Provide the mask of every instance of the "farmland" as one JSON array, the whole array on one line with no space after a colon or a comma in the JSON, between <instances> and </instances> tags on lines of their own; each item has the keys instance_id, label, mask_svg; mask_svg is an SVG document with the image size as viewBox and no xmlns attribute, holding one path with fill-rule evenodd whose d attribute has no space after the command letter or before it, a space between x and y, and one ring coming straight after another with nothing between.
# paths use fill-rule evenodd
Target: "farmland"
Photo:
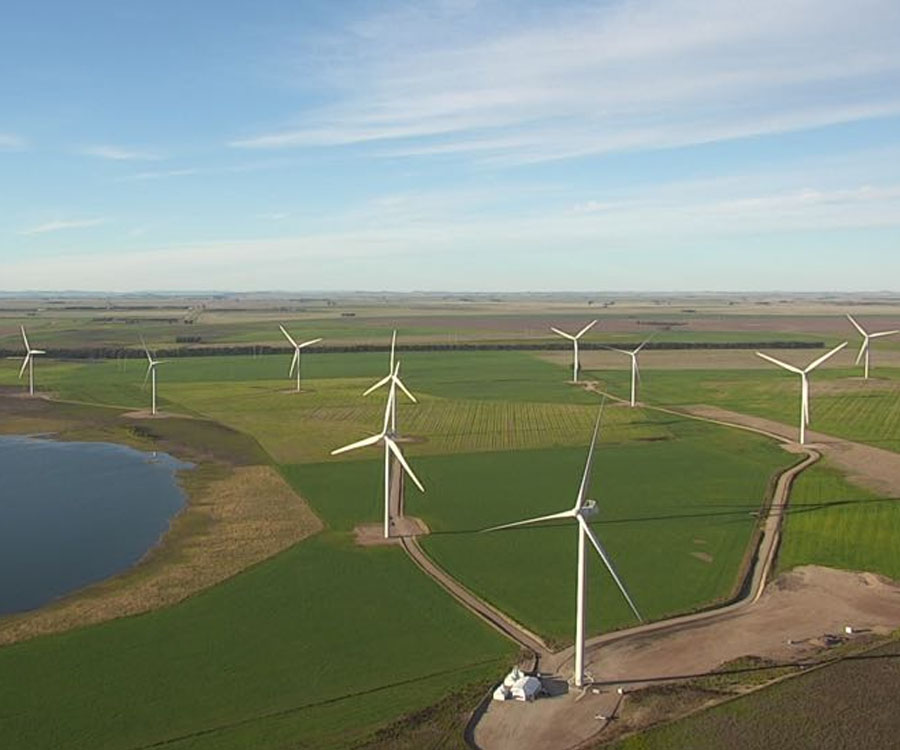
<instances>
[{"instance_id":1,"label":"farmland","mask_svg":"<svg viewBox=\"0 0 900 750\"><path fill-rule=\"evenodd\" d=\"M9 717L0 734L10 746L57 747L64 736L75 747L135 747L169 740L175 748L281 746L301 740L311 747L347 747L400 717L439 702L454 691L489 682L513 660L516 648L457 605L394 547L356 547L352 529L381 517L381 463L375 450L331 458L330 449L373 433L381 424L385 392L363 398L362 391L385 373L387 353L314 353L303 356L303 393L290 393L289 355L178 357L160 366L159 395L163 412L184 417L146 423L153 432L185 442L215 440L221 453L252 451L255 460L273 465L324 521L326 530L204 592L166 609L0 649L0 670L25 675L22 685L0 687ZM572 642L573 529L549 526L480 535L484 527L570 507L601 397L566 382L572 365L567 352L401 352L401 376L420 401L413 405L401 397L399 417L404 449L428 493L407 492L407 512L423 519L433 532L420 540L427 553L465 585L559 647ZM600 511L594 525L646 617L653 619L709 606L732 596L773 474L793 458L762 437L659 412L606 403L592 490ZM797 483L781 555L783 569L808 562L868 568L896 576L898 562L887 544L896 525L892 506L846 484L838 473L819 466ZM794 423L797 389L792 377L762 369L656 370L645 368L642 398L659 405L713 404ZM843 378L856 372L840 367L819 372L814 380L814 428L893 447L900 372L884 366L870 385ZM113 406L105 420L122 421L119 411L146 409L143 360L54 360L47 356L35 366L38 388L65 402L49 405L77 420L81 403ZM594 556L589 557L589 633L628 626L634 620ZM524 314L482 325L459 323L478 340L541 339L534 318ZM252 340L253 331L280 345L270 317L236 324L211 317L223 344ZM391 326L374 316L367 325L337 322L331 334L354 330L357 340L386 339ZM620 397L628 391L627 370L617 366L583 373ZM116 338L74 319L71 327L88 345L114 342ZM678 330L669 339L726 341L730 331ZM440 328L435 315L408 338L434 341ZM612 322L608 340L634 340L633 324ZM15 362L0 370L0 385L17 385ZM211 432L199 415L236 430ZM99 436L112 434L106 421L87 427ZM838 544L845 537L877 540L873 545ZM163 325L150 339L165 345ZM53 706L53 721L36 720ZM779 334L778 320L761 332ZM735 332L753 340L758 330ZM310 335L322 335L309 318Z\"/></svg>"},{"instance_id":2,"label":"farmland","mask_svg":"<svg viewBox=\"0 0 900 750\"><path fill-rule=\"evenodd\" d=\"M803 750L849 747L885 748L894 746L900 725L895 708L897 681L900 677L900 642L895 640L883 646L793 678L689 717L612 744L599 744L595 746L623 750L658 750L689 747L698 750L715 750L726 747L736 750L763 750L776 747L788 747Z\"/></svg>"}]
</instances>

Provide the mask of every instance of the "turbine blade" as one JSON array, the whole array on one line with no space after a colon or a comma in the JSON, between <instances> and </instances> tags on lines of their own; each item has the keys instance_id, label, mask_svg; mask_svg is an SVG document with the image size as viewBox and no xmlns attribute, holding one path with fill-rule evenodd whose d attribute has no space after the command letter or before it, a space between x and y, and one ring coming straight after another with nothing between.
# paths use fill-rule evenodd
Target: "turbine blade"
<instances>
[{"instance_id":1,"label":"turbine blade","mask_svg":"<svg viewBox=\"0 0 900 750\"><path fill-rule=\"evenodd\" d=\"M481 533L491 532L506 529L525 526L532 525L549 521L575 517L576 511L570 510L539 517L524 520L483 529Z\"/></svg>"},{"instance_id":2,"label":"turbine blade","mask_svg":"<svg viewBox=\"0 0 900 750\"><path fill-rule=\"evenodd\" d=\"M634 364L636 379L639 384L641 381L641 376L637 357L635 355L634 360Z\"/></svg>"},{"instance_id":3,"label":"turbine blade","mask_svg":"<svg viewBox=\"0 0 900 750\"><path fill-rule=\"evenodd\" d=\"M613 347L608 345L600 344L601 347L624 355L629 355L633 353L625 350Z\"/></svg>"},{"instance_id":4,"label":"turbine blade","mask_svg":"<svg viewBox=\"0 0 900 750\"><path fill-rule=\"evenodd\" d=\"M805 368L804 372L809 373L839 351L846 347L848 342L845 341L841 344L817 359Z\"/></svg>"},{"instance_id":5,"label":"turbine blade","mask_svg":"<svg viewBox=\"0 0 900 750\"><path fill-rule=\"evenodd\" d=\"M31 350L31 354L34 355L43 355L47 353L45 350L38 350L34 349L36 350Z\"/></svg>"},{"instance_id":6,"label":"turbine blade","mask_svg":"<svg viewBox=\"0 0 900 750\"><path fill-rule=\"evenodd\" d=\"M366 396L373 392L390 381L392 376L389 374L380 380L364 392L363 395Z\"/></svg>"},{"instance_id":7,"label":"turbine blade","mask_svg":"<svg viewBox=\"0 0 900 750\"><path fill-rule=\"evenodd\" d=\"M585 464L584 470L574 508L577 511L583 506L590 483L594 452L603 414L604 404L601 405L596 421Z\"/></svg>"},{"instance_id":8,"label":"turbine blade","mask_svg":"<svg viewBox=\"0 0 900 750\"><path fill-rule=\"evenodd\" d=\"M30 351L30 347L24 327L25 326L20 326L20 328L24 344L27 351Z\"/></svg>"},{"instance_id":9,"label":"turbine blade","mask_svg":"<svg viewBox=\"0 0 900 750\"><path fill-rule=\"evenodd\" d=\"M377 434L333 450L331 451L331 455L336 455L363 447L374 445L384 438L382 434Z\"/></svg>"},{"instance_id":10,"label":"turbine blade","mask_svg":"<svg viewBox=\"0 0 900 750\"><path fill-rule=\"evenodd\" d=\"M390 369L392 373L394 369L395 357L395 348L396 344L397 332L395 328L392 334L390 356Z\"/></svg>"},{"instance_id":11,"label":"turbine blade","mask_svg":"<svg viewBox=\"0 0 900 750\"><path fill-rule=\"evenodd\" d=\"M154 366L152 362L148 366L142 386L142 388L146 387L147 380L149 379L152 370Z\"/></svg>"},{"instance_id":12,"label":"turbine blade","mask_svg":"<svg viewBox=\"0 0 900 750\"><path fill-rule=\"evenodd\" d=\"M637 609L635 605L617 572L610 558L591 528L581 516L577 516L581 528L588 537L609 571L615 582L635 615L639 621L643 622L643 618Z\"/></svg>"},{"instance_id":13,"label":"turbine blade","mask_svg":"<svg viewBox=\"0 0 900 750\"><path fill-rule=\"evenodd\" d=\"M24 358L23 363L18 376L21 379L27 367L32 355L30 351L29 351Z\"/></svg>"},{"instance_id":14,"label":"turbine blade","mask_svg":"<svg viewBox=\"0 0 900 750\"><path fill-rule=\"evenodd\" d=\"M553 327L550 327L550 330L559 335L570 340L575 341L577 340L577 338L565 332Z\"/></svg>"},{"instance_id":15,"label":"turbine blade","mask_svg":"<svg viewBox=\"0 0 900 750\"><path fill-rule=\"evenodd\" d=\"M148 361L152 363L152 357L143 336L141 338L141 343L147 357Z\"/></svg>"},{"instance_id":16,"label":"turbine blade","mask_svg":"<svg viewBox=\"0 0 900 750\"><path fill-rule=\"evenodd\" d=\"M855 319L849 314L845 315L848 319L858 331L859 333L865 337L867 333Z\"/></svg>"},{"instance_id":17,"label":"turbine blade","mask_svg":"<svg viewBox=\"0 0 900 750\"><path fill-rule=\"evenodd\" d=\"M859 364L869 344L869 337L865 336L862 342L857 356L854 364L857 365Z\"/></svg>"},{"instance_id":18,"label":"turbine blade","mask_svg":"<svg viewBox=\"0 0 900 750\"><path fill-rule=\"evenodd\" d=\"M580 338L598 322L596 319L589 323L576 334L574 338Z\"/></svg>"},{"instance_id":19,"label":"turbine blade","mask_svg":"<svg viewBox=\"0 0 900 750\"><path fill-rule=\"evenodd\" d=\"M279 325L280 330L293 346L297 348L297 343L291 336L283 326L284 325Z\"/></svg>"},{"instance_id":20,"label":"turbine blade","mask_svg":"<svg viewBox=\"0 0 900 750\"><path fill-rule=\"evenodd\" d=\"M394 379L396 384L413 403L418 403L417 399L413 395L406 387L398 377Z\"/></svg>"},{"instance_id":21,"label":"turbine blade","mask_svg":"<svg viewBox=\"0 0 900 750\"><path fill-rule=\"evenodd\" d=\"M299 348L295 348L294 353L290 367L289 372L289 377L293 375L295 368L299 362L300 352Z\"/></svg>"},{"instance_id":22,"label":"turbine blade","mask_svg":"<svg viewBox=\"0 0 900 750\"><path fill-rule=\"evenodd\" d=\"M654 336L651 336L646 339L635 349L633 353L636 354L642 350L651 340Z\"/></svg>"},{"instance_id":23,"label":"turbine blade","mask_svg":"<svg viewBox=\"0 0 900 750\"><path fill-rule=\"evenodd\" d=\"M386 436L390 425L390 420L392 413L396 396L394 383L392 381L385 408L383 423L382 434Z\"/></svg>"},{"instance_id":24,"label":"turbine blade","mask_svg":"<svg viewBox=\"0 0 900 750\"><path fill-rule=\"evenodd\" d=\"M390 450L395 456L405 471L417 486L421 492L425 493L425 488L415 474L407 462L399 448L393 440L389 438L386 438L386 442Z\"/></svg>"},{"instance_id":25,"label":"turbine blade","mask_svg":"<svg viewBox=\"0 0 900 750\"><path fill-rule=\"evenodd\" d=\"M321 337L320 338L316 338L312 340L309 340L298 345L300 349L310 346L319 342L323 340Z\"/></svg>"},{"instance_id":26,"label":"turbine blade","mask_svg":"<svg viewBox=\"0 0 900 750\"><path fill-rule=\"evenodd\" d=\"M760 352L756 352L757 356L775 364L782 368L801 375L804 371L799 368L781 361L775 358Z\"/></svg>"},{"instance_id":27,"label":"turbine blade","mask_svg":"<svg viewBox=\"0 0 900 750\"><path fill-rule=\"evenodd\" d=\"M870 334L870 338L879 338L897 334L900 333L900 330L888 330L890 331L875 332L877 333Z\"/></svg>"}]
</instances>

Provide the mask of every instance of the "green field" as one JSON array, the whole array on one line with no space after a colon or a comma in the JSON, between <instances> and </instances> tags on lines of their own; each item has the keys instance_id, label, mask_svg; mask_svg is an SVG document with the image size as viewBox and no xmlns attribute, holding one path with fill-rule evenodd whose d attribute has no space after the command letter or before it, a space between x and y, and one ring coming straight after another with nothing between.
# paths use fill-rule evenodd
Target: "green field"
<instances>
[{"instance_id":1,"label":"green field","mask_svg":"<svg viewBox=\"0 0 900 750\"><path fill-rule=\"evenodd\" d=\"M651 619L699 608L732 595L738 572L772 473L792 462L790 457L769 441L751 435L686 420L665 420L647 413L660 435L648 441L621 439L614 426L596 455L592 494L601 509L594 525L645 616ZM410 512L425 519L434 532L421 541L427 552L469 587L530 628L558 643L571 642L576 533L570 525L553 525L482 534L475 531L493 525L564 510L573 504L586 455L583 447L422 458L416 464L430 491L425 495L409 492L407 503ZM598 560L591 556L590 632L594 633L633 624L633 617Z\"/></svg>"},{"instance_id":2,"label":"green field","mask_svg":"<svg viewBox=\"0 0 900 750\"><path fill-rule=\"evenodd\" d=\"M304 358L305 393L289 394L288 356L180 358L160 367L160 405L168 412L207 416L254 438L329 527L325 532L171 609L0 649L0 671L19 676L0 687L4 707L0 741L9 747L137 747L173 739L173 747L345 747L402 714L421 709L457 688L497 677L516 652L513 646L459 606L394 548L357 548L352 542L352 527L381 518L381 465L374 450L331 460L329 449L372 433L380 426L385 394L363 398L361 392L386 370L387 354L314 354ZM474 533L485 526L566 508L573 499L600 398L566 383L569 369L524 352L404 353L401 374L421 403L401 405L400 426L417 440L403 447L429 492L407 494L407 512L423 517L435 532L422 542L429 553L470 587L557 643L571 642L574 531L547 527L490 534ZM757 436L667 415L610 404L606 408L593 488L602 509L596 527L645 614L654 618L707 605L730 595L772 473L792 461L777 445ZM141 389L143 363L39 361L36 381L63 399L143 409L150 395ZM629 624L626 607L596 563L591 561L591 631ZM203 421L178 420L178 429L204 442ZM13 362L0 373L0 383L16 383Z\"/></svg>"},{"instance_id":3,"label":"green field","mask_svg":"<svg viewBox=\"0 0 900 750\"><path fill-rule=\"evenodd\" d=\"M793 678L697 714L612 744L599 744L595 746L625 750L721 750L768 750L772 748L789 748L799 750L839 750L845 748L896 748L900 724L896 708L896 692L900 674L900 644L896 640L882 647Z\"/></svg>"},{"instance_id":4,"label":"green field","mask_svg":"<svg viewBox=\"0 0 900 750\"><path fill-rule=\"evenodd\" d=\"M894 579L900 579L900 547L896 544L900 534L900 502L895 498L883 498L846 481L841 473L827 465L815 465L802 473L794 483L778 561L779 569L786 570L800 565L815 564L851 570L876 572Z\"/></svg>"},{"instance_id":5,"label":"green field","mask_svg":"<svg viewBox=\"0 0 900 750\"><path fill-rule=\"evenodd\" d=\"M800 390L799 377L774 367L770 370L722 371L709 370L644 370L640 399L648 403L663 406L683 406L695 404L707 404L775 420L791 426L798 424ZM816 371L811 377L811 429L817 431L895 451L900 450L900 369L880 366L875 377L866 382L859 377L859 370L838 368ZM623 371L594 370L584 375L598 380L614 394L623 398L628 394L628 374Z\"/></svg>"}]
</instances>

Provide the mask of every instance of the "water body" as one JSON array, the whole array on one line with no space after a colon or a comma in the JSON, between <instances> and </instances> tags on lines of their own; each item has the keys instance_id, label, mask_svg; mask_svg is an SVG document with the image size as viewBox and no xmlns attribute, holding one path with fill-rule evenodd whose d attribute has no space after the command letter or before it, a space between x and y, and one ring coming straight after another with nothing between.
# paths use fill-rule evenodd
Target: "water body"
<instances>
[{"instance_id":1,"label":"water body","mask_svg":"<svg viewBox=\"0 0 900 750\"><path fill-rule=\"evenodd\" d=\"M148 454L118 444L63 442L33 438L0 436L0 615L34 609L62 595L111 576L132 566L161 538L173 516L185 505L185 495L176 482L175 471L190 466L165 454Z\"/></svg>"}]
</instances>

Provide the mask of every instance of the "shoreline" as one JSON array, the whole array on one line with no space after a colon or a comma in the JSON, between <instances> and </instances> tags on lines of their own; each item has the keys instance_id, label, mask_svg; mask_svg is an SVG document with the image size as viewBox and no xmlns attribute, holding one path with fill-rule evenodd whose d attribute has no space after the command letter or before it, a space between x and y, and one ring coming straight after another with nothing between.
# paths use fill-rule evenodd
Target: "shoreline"
<instances>
[{"instance_id":1,"label":"shoreline","mask_svg":"<svg viewBox=\"0 0 900 750\"><path fill-rule=\"evenodd\" d=\"M185 441L181 429L176 440L166 429L187 421L179 417L162 418L155 423L159 430L135 434L133 423L116 410L77 408L89 415L87 421L57 413L56 406L66 407L66 402L45 401L36 409L27 407L28 415L19 414L15 402L0 395L0 414L14 415L1 426L2 434L23 434L15 430L18 419L53 422L60 427L40 432L62 442L106 442L146 452L162 451L193 468L175 470L175 479L185 498L184 505L170 518L167 530L133 565L109 578L87 585L33 610L0 616L0 647L46 635L168 607L223 581L320 531L324 526L305 501L287 483L261 452L254 451L255 442L214 422L192 419L194 423L203 423L206 433L221 432L222 441L240 436L248 444L243 456L225 456L230 451L208 444L192 445Z\"/></svg>"}]
</instances>

